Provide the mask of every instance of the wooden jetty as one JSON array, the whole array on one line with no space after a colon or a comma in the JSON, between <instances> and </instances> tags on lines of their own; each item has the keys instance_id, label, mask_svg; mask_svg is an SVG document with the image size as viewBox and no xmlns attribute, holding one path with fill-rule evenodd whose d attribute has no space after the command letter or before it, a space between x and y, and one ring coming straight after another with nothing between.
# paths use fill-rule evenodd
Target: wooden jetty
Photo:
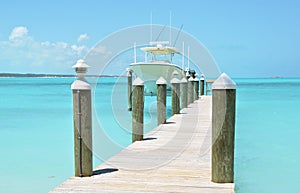
<instances>
[{"instance_id":1,"label":"wooden jetty","mask_svg":"<svg viewBox=\"0 0 300 193\"><path fill-rule=\"evenodd\" d=\"M180 114L176 114L167 120L167 124L162 124L144 136L145 141L137 141L126 148L118 154L114 156L99 166L94 171L93 176L89 177L72 177L50 192L53 193L69 193L82 192L86 193L103 192L181 192L230 193L234 192L234 183L212 183L211 178L212 174L211 170L212 124L212 100L211 96L202 96L186 108L182 109Z\"/></svg>"}]
</instances>

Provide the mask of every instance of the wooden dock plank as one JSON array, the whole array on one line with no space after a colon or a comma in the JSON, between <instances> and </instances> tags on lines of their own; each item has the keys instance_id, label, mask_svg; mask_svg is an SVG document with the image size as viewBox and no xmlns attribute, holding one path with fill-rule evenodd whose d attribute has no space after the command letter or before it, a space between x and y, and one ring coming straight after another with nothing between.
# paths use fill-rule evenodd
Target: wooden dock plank
<instances>
[{"instance_id":1,"label":"wooden dock plank","mask_svg":"<svg viewBox=\"0 0 300 193\"><path fill-rule=\"evenodd\" d=\"M72 177L50 192L52 193L99 192L183 192L231 193L234 192L234 183L219 184L211 182L211 96L204 96L181 111L181 114L174 116L167 120L168 124L161 125L145 135L146 141L138 141L123 150L96 168L95 171L98 174L91 177L80 178L78 177Z\"/></svg>"}]
</instances>

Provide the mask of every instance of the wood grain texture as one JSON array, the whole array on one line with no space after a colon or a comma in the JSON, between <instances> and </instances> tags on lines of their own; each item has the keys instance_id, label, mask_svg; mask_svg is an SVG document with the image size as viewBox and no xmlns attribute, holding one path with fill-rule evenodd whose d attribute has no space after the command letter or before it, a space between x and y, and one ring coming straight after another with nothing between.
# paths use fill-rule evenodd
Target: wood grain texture
<instances>
[{"instance_id":1,"label":"wood grain texture","mask_svg":"<svg viewBox=\"0 0 300 193\"><path fill-rule=\"evenodd\" d=\"M181 89L180 87L181 95L181 106L182 108L186 108L187 106L187 100L188 102L187 97L188 91L187 86L187 82L183 82L185 83L181 83Z\"/></svg>"},{"instance_id":2,"label":"wood grain texture","mask_svg":"<svg viewBox=\"0 0 300 193\"><path fill-rule=\"evenodd\" d=\"M132 105L132 142L143 140L144 120L144 86L133 86L132 99L133 104Z\"/></svg>"},{"instance_id":3,"label":"wood grain texture","mask_svg":"<svg viewBox=\"0 0 300 193\"><path fill-rule=\"evenodd\" d=\"M172 115L179 114L180 112L180 83L174 83L170 84L172 85Z\"/></svg>"},{"instance_id":4,"label":"wood grain texture","mask_svg":"<svg viewBox=\"0 0 300 193\"><path fill-rule=\"evenodd\" d=\"M80 90L80 95L78 95L78 90L73 90L73 106L74 128L74 150L75 172L75 176L81 176L79 175L87 176L91 176L93 172L92 147L92 127L91 94L91 90ZM81 120L79 121L78 112L79 114L78 96L80 96L80 108L81 113L80 118ZM81 125L79 129L79 127L79 123Z\"/></svg>"},{"instance_id":5,"label":"wood grain texture","mask_svg":"<svg viewBox=\"0 0 300 193\"><path fill-rule=\"evenodd\" d=\"M157 123L158 125L163 124L166 122L166 91L167 85L165 84L158 84L157 87Z\"/></svg>"},{"instance_id":6,"label":"wood grain texture","mask_svg":"<svg viewBox=\"0 0 300 193\"><path fill-rule=\"evenodd\" d=\"M233 182L234 178L234 146L235 124L235 115L236 93L236 89L227 89L221 90L217 89L213 89L212 94L212 102L213 100L212 109L212 171L212 181L220 183L228 183Z\"/></svg>"},{"instance_id":7,"label":"wood grain texture","mask_svg":"<svg viewBox=\"0 0 300 193\"><path fill-rule=\"evenodd\" d=\"M188 105L192 103L193 103L193 97L194 95L193 90L194 92L193 85L193 81L192 80L188 80L188 103L187 101Z\"/></svg>"}]
</instances>

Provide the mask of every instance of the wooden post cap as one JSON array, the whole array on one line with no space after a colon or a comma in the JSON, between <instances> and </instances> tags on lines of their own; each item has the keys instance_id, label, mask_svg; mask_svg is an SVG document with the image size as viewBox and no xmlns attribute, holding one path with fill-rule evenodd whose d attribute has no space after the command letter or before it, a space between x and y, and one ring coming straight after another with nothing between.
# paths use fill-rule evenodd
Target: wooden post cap
<instances>
[{"instance_id":1,"label":"wooden post cap","mask_svg":"<svg viewBox=\"0 0 300 193\"><path fill-rule=\"evenodd\" d=\"M84 60L82 59L81 59L77 61L77 63L71 68L74 68L77 74L77 80L75 80L71 86L71 89L74 90L91 90L91 88L90 84L86 81L84 77L85 77L85 73L87 72L87 68L91 67L90 66L86 64Z\"/></svg>"},{"instance_id":2,"label":"wooden post cap","mask_svg":"<svg viewBox=\"0 0 300 193\"><path fill-rule=\"evenodd\" d=\"M136 86L143 86L144 85L144 81L142 80L138 77L134 80L133 85Z\"/></svg>"},{"instance_id":3,"label":"wooden post cap","mask_svg":"<svg viewBox=\"0 0 300 193\"><path fill-rule=\"evenodd\" d=\"M156 82L157 85L163 85L167 84L166 80L162 77L160 77Z\"/></svg>"},{"instance_id":4,"label":"wooden post cap","mask_svg":"<svg viewBox=\"0 0 300 193\"><path fill-rule=\"evenodd\" d=\"M212 85L212 89L236 89L236 84L226 73L222 73L218 78Z\"/></svg>"},{"instance_id":5,"label":"wooden post cap","mask_svg":"<svg viewBox=\"0 0 300 193\"><path fill-rule=\"evenodd\" d=\"M192 76L187 80L189 81L193 81L193 77Z\"/></svg>"},{"instance_id":6,"label":"wooden post cap","mask_svg":"<svg viewBox=\"0 0 300 193\"><path fill-rule=\"evenodd\" d=\"M181 81L177 78L173 78L173 80L172 78L170 82L172 83L170 84L179 84L180 82Z\"/></svg>"},{"instance_id":7,"label":"wooden post cap","mask_svg":"<svg viewBox=\"0 0 300 193\"><path fill-rule=\"evenodd\" d=\"M205 80L205 78L204 74L201 74L200 80Z\"/></svg>"},{"instance_id":8,"label":"wooden post cap","mask_svg":"<svg viewBox=\"0 0 300 193\"><path fill-rule=\"evenodd\" d=\"M127 76L131 77L132 75L132 69L128 68L126 68Z\"/></svg>"},{"instance_id":9,"label":"wooden post cap","mask_svg":"<svg viewBox=\"0 0 300 193\"><path fill-rule=\"evenodd\" d=\"M177 70L174 70L172 74L174 76L172 77L177 77L179 74Z\"/></svg>"},{"instance_id":10,"label":"wooden post cap","mask_svg":"<svg viewBox=\"0 0 300 193\"><path fill-rule=\"evenodd\" d=\"M180 82L183 83L187 83L187 79L186 78L182 78Z\"/></svg>"},{"instance_id":11,"label":"wooden post cap","mask_svg":"<svg viewBox=\"0 0 300 193\"><path fill-rule=\"evenodd\" d=\"M75 80L71 86L71 89L74 90L91 90L91 87L89 83L85 80Z\"/></svg>"}]
</instances>

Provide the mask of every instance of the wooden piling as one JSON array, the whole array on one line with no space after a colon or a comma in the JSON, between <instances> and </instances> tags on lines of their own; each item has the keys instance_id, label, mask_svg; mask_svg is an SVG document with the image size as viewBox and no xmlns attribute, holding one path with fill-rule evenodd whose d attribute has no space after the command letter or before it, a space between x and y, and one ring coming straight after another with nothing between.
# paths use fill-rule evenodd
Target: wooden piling
<instances>
[{"instance_id":1,"label":"wooden piling","mask_svg":"<svg viewBox=\"0 0 300 193\"><path fill-rule=\"evenodd\" d=\"M236 86L234 82L224 73L212 84L212 181L218 183L232 183L234 180L234 147L235 125L235 119L236 97Z\"/></svg>"},{"instance_id":2,"label":"wooden piling","mask_svg":"<svg viewBox=\"0 0 300 193\"><path fill-rule=\"evenodd\" d=\"M172 92L172 115L177 114L181 113L180 112L180 80L178 78L174 78L171 80Z\"/></svg>"},{"instance_id":3,"label":"wooden piling","mask_svg":"<svg viewBox=\"0 0 300 193\"><path fill-rule=\"evenodd\" d=\"M132 142L143 140L144 116L144 83L140 78L136 78L134 82L133 82L132 101Z\"/></svg>"},{"instance_id":4,"label":"wooden piling","mask_svg":"<svg viewBox=\"0 0 300 193\"><path fill-rule=\"evenodd\" d=\"M182 108L186 108L187 106L187 92L188 92L187 88L188 88L187 84L187 80L186 78L182 78L181 81L181 89L180 87L181 95L181 106Z\"/></svg>"},{"instance_id":5,"label":"wooden piling","mask_svg":"<svg viewBox=\"0 0 300 193\"><path fill-rule=\"evenodd\" d=\"M193 95L193 100L195 100L193 101L198 100L199 96L199 80L196 76L193 81L194 90Z\"/></svg>"},{"instance_id":6,"label":"wooden piling","mask_svg":"<svg viewBox=\"0 0 300 193\"><path fill-rule=\"evenodd\" d=\"M127 80L128 86L128 96L127 94L128 98L128 111L132 111L132 71L129 67L127 70L127 74L128 82Z\"/></svg>"},{"instance_id":7,"label":"wooden piling","mask_svg":"<svg viewBox=\"0 0 300 193\"><path fill-rule=\"evenodd\" d=\"M193 99L194 94L193 93L194 89L193 88L193 79L191 76L188 80L188 105L194 102Z\"/></svg>"},{"instance_id":8,"label":"wooden piling","mask_svg":"<svg viewBox=\"0 0 300 193\"><path fill-rule=\"evenodd\" d=\"M200 83L200 95L203 96L204 94L204 81L205 79L203 74L201 74Z\"/></svg>"},{"instance_id":9,"label":"wooden piling","mask_svg":"<svg viewBox=\"0 0 300 193\"><path fill-rule=\"evenodd\" d=\"M167 88L166 83L167 83L165 79L162 77L161 77L156 81L157 89L157 121L158 125L166 123L166 86Z\"/></svg>"},{"instance_id":10,"label":"wooden piling","mask_svg":"<svg viewBox=\"0 0 300 193\"><path fill-rule=\"evenodd\" d=\"M83 60L78 60L77 64L73 67L75 68L78 75L78 79L74 81L71 87L72 91L73 99L73 107L74 129L74 150L75 172L75 176L80 177L91 176L93 172L92 147L92 121L91 98L91 87L89 83L84 79L84 74L88 66L85 64Z\"/></svg>"}]
</instances>

